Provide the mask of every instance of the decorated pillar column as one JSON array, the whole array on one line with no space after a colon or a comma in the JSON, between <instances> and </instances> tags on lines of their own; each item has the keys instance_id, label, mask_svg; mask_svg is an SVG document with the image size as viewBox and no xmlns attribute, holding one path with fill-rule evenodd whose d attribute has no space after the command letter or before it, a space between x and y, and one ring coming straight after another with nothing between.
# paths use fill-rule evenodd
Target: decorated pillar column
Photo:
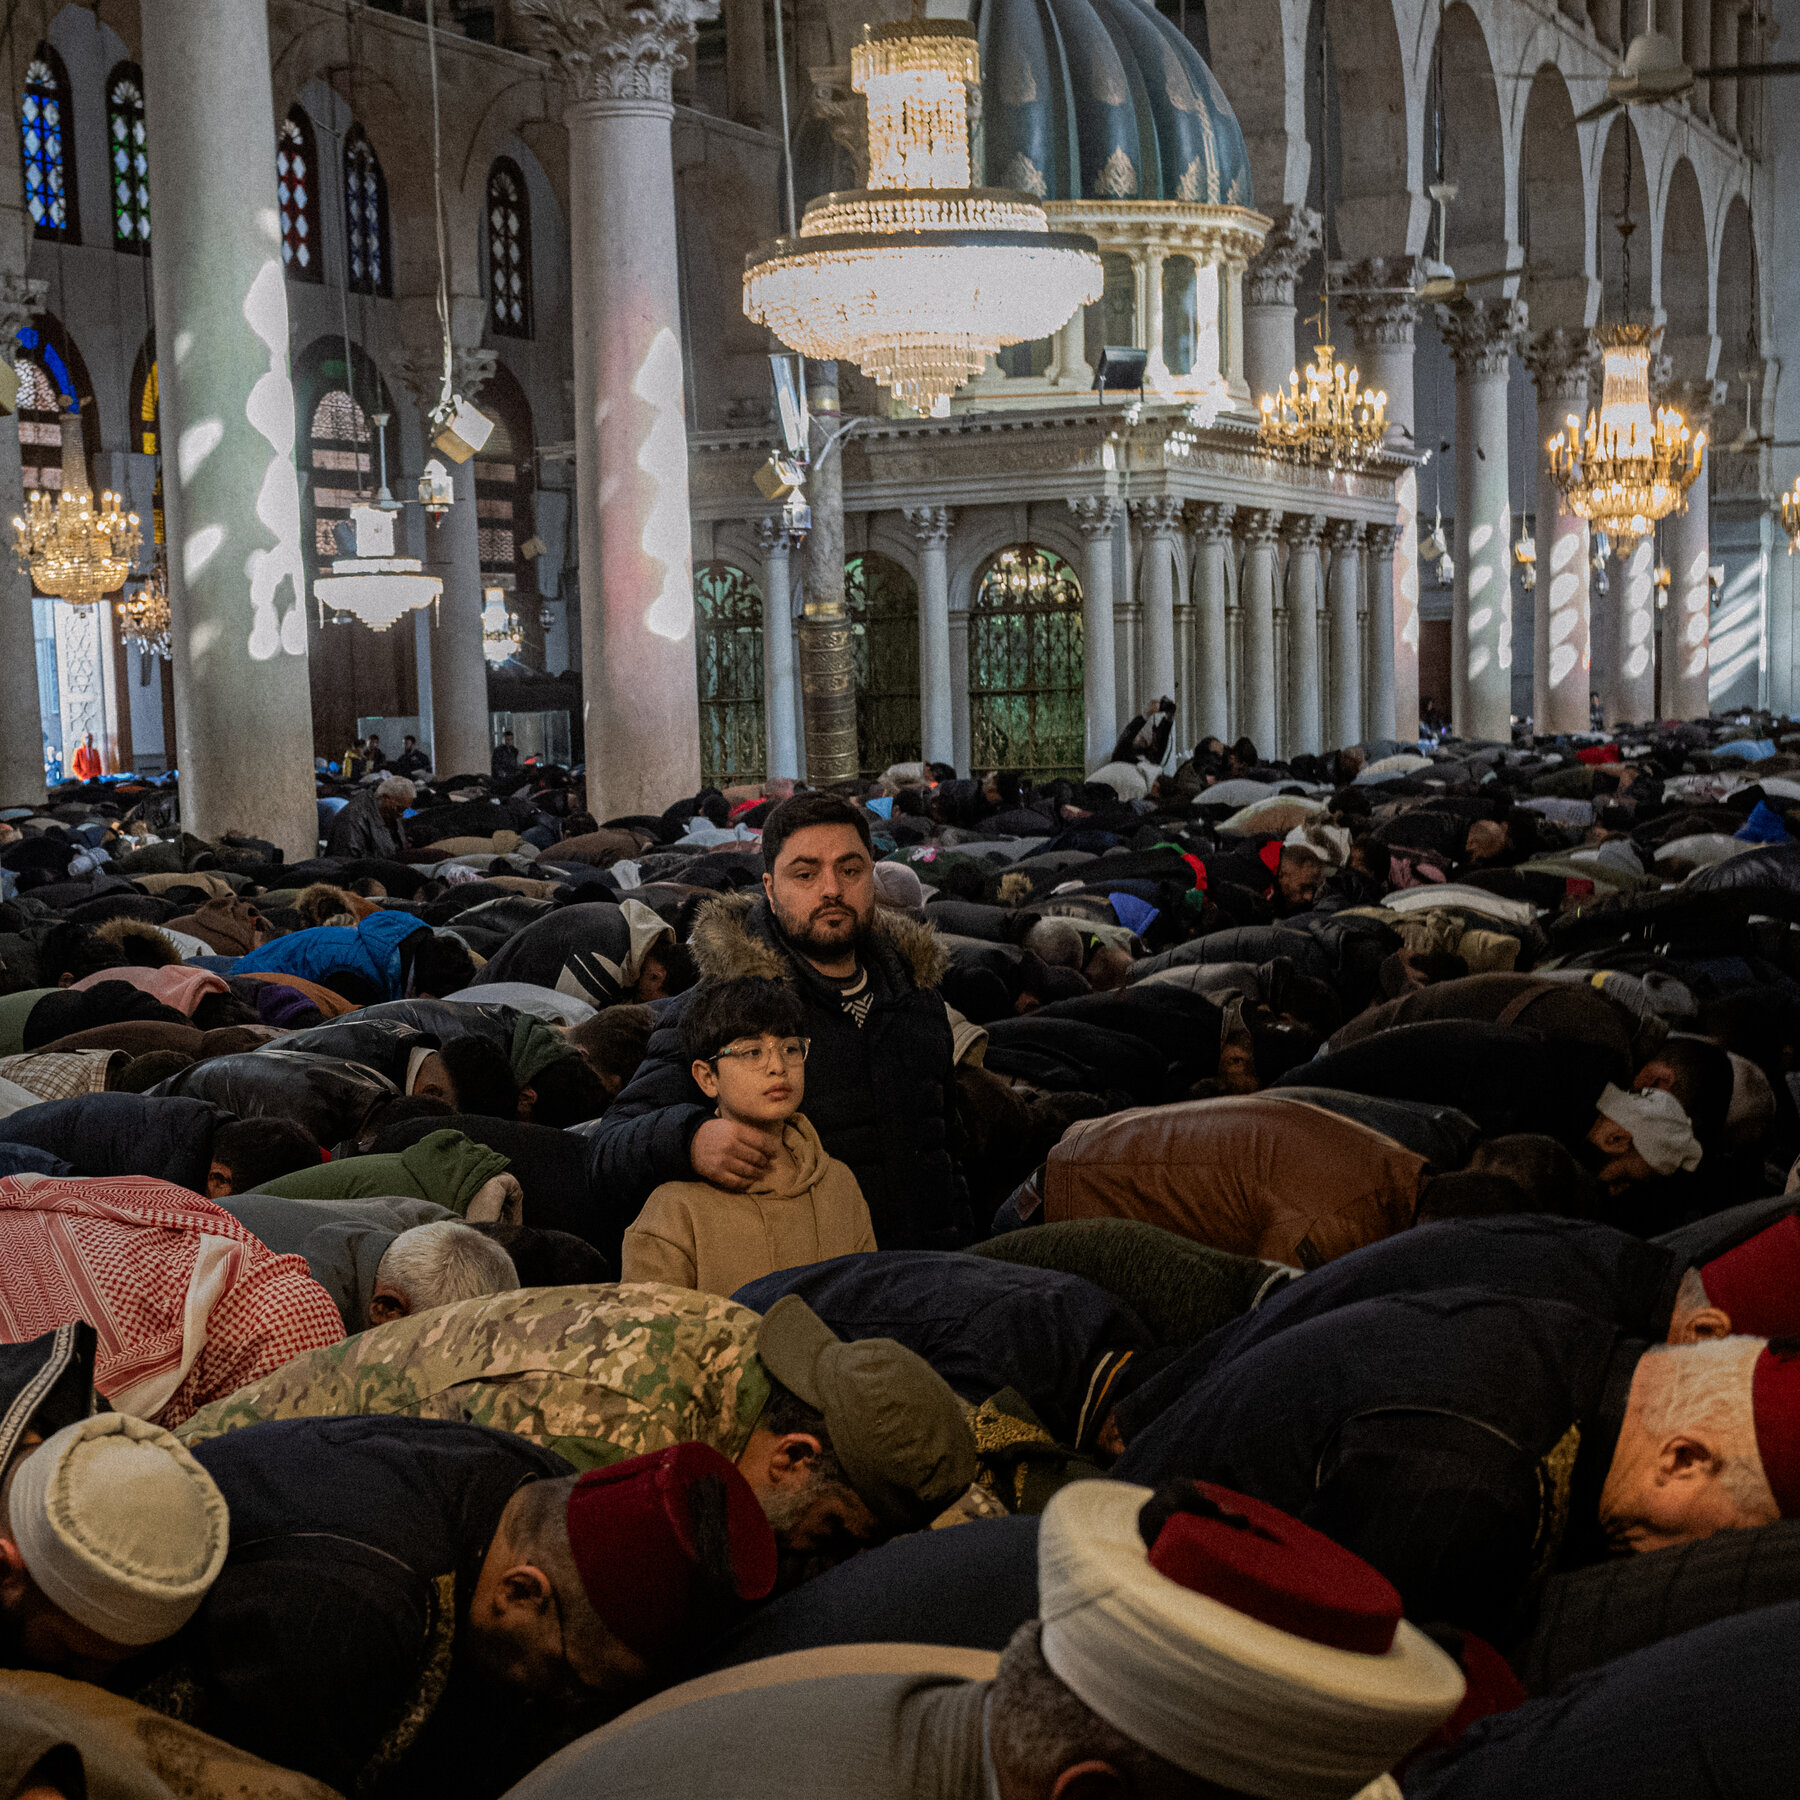
<instances>
[{"instance_id":1,"label":"decorated pillar column","mask_svg":"<svg viewBox=\"0 0 1800 1800\"><path fill-rule=\"evenodd\" d=\"M1276 223L1245 275L1243 290L1244 373L1253 407L1266 392L1285 391L1297 365L1295 327L1295 280L1322 242L1322 216L1299 205L1277 209Z\"/></svg>"},{"instance_id":2,"label":"decorated pillar column","mask_svg":"<svg viewBox=\"0 0 1800 1800\"><path fill-rule=\"evenodd\" d=\"M1395 547L1399 528L1372 524L1365 533L1362 578L1365 598L1367 659L1364 673L1362 741L1394 740L1399 734L1396 727L1395 670L1396 633L1394 629Z\"/></svg>"},{"instance_id":3,"label":"decorated pillar column","mask_svg":"<svg viewBox=\"0 0 1800 1800\"><path fill-rule=\"evenodd\" d=\"M1416 305L1410 295L1418 280L1418 259L1408 256L1370 258L1336 267L1333 281L1345 291L1335 303L1350 323L1357 365L1366 385L1386 394L1390 442L1407 451L1415 450L1416 410L1414 386ZM1417 472L1409 467L1395 480L1396 528L1392 536L1392 568L1378 580L1371 560L1366 562L1368 592L1384 592L1392 639L1384 648L1374 643L1375 619L1370 620L1369 665L1372 682L1375 669L1383 666L1391 675L1387 700L1378 704L1372 684L1368 688L1364 736L1415 739L1419 720L1418 669L1419 619Z\"/></svg>"},{"instance_id":4,"label":"decorated pillar column","mask_svg":"<svg viewBox=\"0 0 1800 1800\"><path fill-rule=\"evenodd\" d=\"M1439 328L1456 367L1455 522L1452 645L1453 727L1460 736L1510 743L1512 639L1507 389L1511 359L1528 320L1525 303L1510 299L1463 300L1438 307Z\"/></svg>"},{"instance_id":5,"label":"decorated pillar column","mask_svg":"<svg viewBox=\"0 0 1800 1800\"><path fill-rule=\"evenodd\" d=\"M143 52L151 207L157 225L152 270L158 334L160 431L172 451L165 468L165 516L174 659L176 731L183 828L205 839L243 830L270 840L295 859L315 853L317 835L300 504L294 461L295 416L288 361L289 330L275 188L269 41L265 0L165 0L144 17Z\"/></svg>"},{"instance_id":6,"label":"decorated pillar column","mask_svg":"<svg viewBox=\"0 0 1800 1800\"><path fill-rule=\"evenodd\" d=\"M1609 598L1614 606L1614 629L1610 636L1608 666L1602 673L1601 692L1606 726L1647 722L1656 717L1654 647L1655 612L1654 543L1647 535L1629 544L1619 543L1612 558Z\"/></svg>"},{"instance_id":7,"label":"decorated pillar column","mask_svg":"<svg viewBox=\"0 0 1800 1800\"><path fill-rule=\"evenodd\" d=\"M1229 568L1235 507L1208 503L1192 510L1193 546L1191 583L1194 599L1196 688L1187 712L1192 743L1209 734L1226 740L1230 727L1229 640L1228 636Z\"/></svg>"},{"instance_id":8,"label":"decorated pillar column","mask_svg":"<svg viewBox=\"0 0 1800 1800\"><path fill-rule=\"evenodd\" d=\"M1284 516L1276 509L1239 510L1235 520L1245 546L1239 586L1242 616L1241 687L1238 709L1240 734L1250 737L1263 757L1278 755L1275 629L1274 618L1280 579L1278 548Z\"/></svg>"},{"instance_id":9,"label":"decorated pillar column","mask_svg":"<svg viewBox=\"0 0 1800 1800\"><path fill-rule=\"evenodd\" d=\"M31 578L18 570L14 556L0 556L0 807L41 805L46 795ZM11 274L0 276L0 352L11 362L16 334L42 304L46 284ZM0 418L0 524L22 514L25 508L17 417L13 414ZM0 210L6 250L17 250L21 267L25 248L15 243L16 218L11 207ZM0 126L7 134L11 165L16 175L18 134L8 111L0 114Z\"/></svg>"},{"instance_id":10,"label":"decorated pillar column","mask_svg":"<svg viewBox=\"0 0 1800 1800\"><path fill-rule=\"evenodd\" d=\"M1178 499L1160 497L1131 503L1143 540L1140 582L1143 605L1141 699L1147 705L1164 696L1180 699L1175 653L1175 559L1182 504Z\"/></svg>"},{"instance_id":11,"label":"decorated pillar column","mask_svg":"<svg viewBox=\"0 0 1800 1800\"><path fill-rule=\"evenodd\" d=\"M953 521L949 510L939 505L908 509L905 515L920 545L920 590L919 601L921 732L923 761L953 763L955 755L947 560L947 543Z\"/></svg>"},{"instance_id":12,"label":"decorated pillar column","mask_svg":"<svg viewBox=\"0 0 1800 1800\"><path fill-rule=\"evenodd\" d=\"M1520 353L1537 387L1537 481L1533 696L1534 729L1540 733L1582 732L1588 729L1591 650L1589 531L1587 522L1569 508L1549 469L1548 444L1564 432L1567 416L1586 417L1589 368L1594 348L1591 333L1560 328L1533 334Z\"/></svg>"},{"instance_id":13,"label":"decorated pillar column","mask_svg":"<svg viewBox=\"0 0 1800 1800\"><path fill-rule=\"evenodd\" d=\"M1362 524L1352 521L1333 521L1327 537L1332 554L1327 584L1327 630L1330 680L1325 706L1325 747L1338 749L1359 743L1363 738L1362 601Z\"/></svg>"},{"instance_id":14,"label":"decorated pillar column","mask_svg":"<svg viewBox=\"0 0 1800 1800\"><path fill-rule=\"evenodd\" d=\"M1320 672L1320 544L1327 520L1320 514L1290 516L1284 534L1288 547L1285 593L1287 628L1287 704L1282 755L1317 754L1322 747Z\"/></svg>"},{"instance_id":15,"label":"decorated pillar column","mask_svg":"<svg viewBox=\"0 0 1800 1800\"><path fill-rule=\"evenodd\" d=\"M1669 516L1664 525L1664 558L1670 573L1668 606L1663 621L1663 716L1675 719L1705 718L1710 713L1710 604L1709 451L1688 494L1686 509ZM1693 414L1689 417L1690 429L1700 429Z\"/></svg>"},{"instance_id":16,"label":"decorated pillar column","mask_svg":"<svg viewBox=\"0 0 1800 1800\"><path fill-rule=\"evenodd\" d=\"M836 362L806 362L811 458L809 493L812 521L805 548L805 597L800 629L799 658L806 765L809 781L814 787L856 778L859 767L853 639L846 592L842 456L831 446L841 421Z\"/></svg>"},{"instance_id":17,"label":"decorated pillar column","mask_svg":"<svg viewBox=\"0 0 1800 1800\"><path fill-rule=\"evenodd\" d=\"M1114 632L1113 536L1123 506L1118 499L1098 495L1068 501L1086 543L1083 589L1083 627L1085 748L1084 767L1089 772L1105 763L1117 739Z\"/></svg>"},{"instance_id":18,"label":"decorated pillar column","mask_svg":"<svg viewBox=\"0 0 1800 1800\"><path fill-rule=\"evenodd\" d=\"M567 111L583 679L589 808L598 819L657 811L700 785L687 451L671 132L673 73L688 59L696 21L717 17L718 0L517 0L516 14L534 19L539 39L567 71L575 96Z\"/></svg>"},{"instance_id":19,"label":"decorated pillar column","mask_svg":"<svg viewBox=\"0 0 1800 1800\"><path fill-rule=\"evenodd\" d=\"M797 778L798 772L796 745L795 662L792 630L789 533L782 514L773 514L759 522L758 538L763 554L762 571L766 773L769 778Z\"/></svg>"},{"instance_id":20,"label":"decorated pillar column","mask_svg":"<svg viewBox=\"0 0 1800 1800\"><path fill-rule=\"evenodd\" d=\"M1144 254L1145 303L1141 315L1144 321L1144 347L1147 352L1145 383L1151 389L1166 390L1171 386L1173 378L1167 367L1164 350L1164 318L1163 273L1167 252L1162 245L1150 245Z\"/></svg>"}]
</instances>

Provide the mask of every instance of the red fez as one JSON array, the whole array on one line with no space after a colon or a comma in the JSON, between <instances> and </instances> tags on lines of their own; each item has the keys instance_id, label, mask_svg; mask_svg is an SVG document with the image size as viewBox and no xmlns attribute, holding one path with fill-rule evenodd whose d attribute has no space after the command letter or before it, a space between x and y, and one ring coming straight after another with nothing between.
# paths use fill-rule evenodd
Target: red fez
<instances>
[{"instance_id":1,"label":"red fez","mask_svg":"<svg viewBox=\"0 0 1800 1800\"><path fill-rule=\"evenodd\" d=\"M1800 1517L1800 1341L1790 1339L1768 1345L1753 1366L1752 1397L1758 1453L1773 1497L1783 1518Z\"/></svg>"},{"instance_id":2,"label":"red fez","mask_svg":"<svg viewBox=\"0 0 1800 1800\"><path fill-rule=\"evenodd\" d=\"M1346 1651L1381 1656L1391 1649L1403 1614L1396 1589L1363 1560L1324 1535L1270 1505L1208 1482L1194 1483L1201 1509L1172 1513L1149 1550L1149 1563L1169 1580L1293 1636Z\"/></svg>"},{"instance_id":3,"label":"red fez","mask_svg":"<svg viewBox=\"0 0 1800 1800\"><path fill-rule=\"evenodd\" d=\"M1727 1312L1735 1335L1778 1337L1800 1335L1800 1217L1791 1214L1702 1266L1700 1273L1709 1301Z\"/></svg>"},{"instance_id":4,"label":"red fez","mask_svg":"<svg viewBox=\"0 0 1800 1800\"><path fill-rule=\"evenodd\" d=\"M573 1557L589 1602L613 1634L651 1665L663 1663L689 1643L714 1634L730 1623L735 1602L764 1599L773 1588L778 1568L777 1542L758 1501L739 1471L717 1451L697 1443L685 1443L582 1474L570 1494L565 1519ZM725 1503L726 1553L732 1592L725 1595L702 1571L693 1508L696 1487L709 1481L721 1484Z\"/></svg>"}]
</instances>

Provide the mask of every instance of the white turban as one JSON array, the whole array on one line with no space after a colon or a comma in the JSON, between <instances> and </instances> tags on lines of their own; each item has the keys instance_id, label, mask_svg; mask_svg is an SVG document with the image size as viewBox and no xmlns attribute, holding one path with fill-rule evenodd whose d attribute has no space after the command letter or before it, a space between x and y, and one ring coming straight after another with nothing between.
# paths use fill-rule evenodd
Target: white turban
<instances>
[{"instance_id":1,"label":"white turban","mask_svg":"<svg viewBox=\"0 0 1800 1800\"><path fill-rule=\"evenodd\" d=\"M1628 1130L1638 1154L1660 1176L1697 1168L1704 1154L1680 1101L1663 1089L1624 1091L1609 1083L1597 1103L1598 1112Z\"/></svg>"},{"instance_id":2,"label":"white turban","mask_svg":"<svg viewBox=\"0 0 1800 1800\"><path fill-rule=\"evenodd\" d=\"M28 1574L50 1602L68 1616L116 1644L140 1647L171 1636L190 1620L223 1566L228 1546L228 1507L210 1475L168 1431L129 1415L107 1412L70 1425L52 1436L19 1463L10 1496L10 1526Z\"/></svg>"},{"instance_id":3,"label":"white turban","mask_svg":"<svg viewBox=\"0 0 1800 1800\"><path fill-rule=\"evenodd\" d=\"M1390 1648L1381 1654L1344 1650L1294 1635L1179 1584L1152 1567L1137 1521L1150 1489L1105 1479L1070 1484L1054 1495L1043 1517L1038 1555L1043 1654L1052 1671L1092 1711L1149 1751L1218 1786L1265 1800L1346 1800L1401 1759L1454 1711L1466 1689L1453 1660L1412 1626L1401 1620Z\"/></svg>"}]
</instances>

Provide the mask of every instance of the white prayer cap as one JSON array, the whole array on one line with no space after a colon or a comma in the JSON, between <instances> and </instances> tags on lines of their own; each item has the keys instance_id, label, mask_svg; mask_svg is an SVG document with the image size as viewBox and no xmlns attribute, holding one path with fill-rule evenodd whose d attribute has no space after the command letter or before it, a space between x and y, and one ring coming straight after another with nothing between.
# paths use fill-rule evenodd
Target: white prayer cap
<instances>
[{"instance_id":1,"label":"white prayer cap","mask_svg":"<svg viewBox=\"0 0 1800 1800\"><path fill-rule=\"evenodd\" d=\"M61 1611L114 1643L140 1647L171 1636L192 1617L223 1566L228 1546L228 1506L208 1473L168 1431L128 1415L106 1412L57 1431L20 1463L13 1482L9 1505L11 1529L27 1571L48 1600Z\"/></svg>"},{"instance_id":2,"label":"white prayer cap","mask_svg":"<svg viewBox=\"0 0 1800 1800\"><path fill-rule=\"evenodd\" d=\"M1660 1176L1697 1168L1704 1154L1683 1108L1675 1096L1662 1089L1626 1091L1608 1083L1597 1103L1597 1111L1627 1130L1639 1155Z\"/></svg>"},{"instance_id":3,"label":"white prayer cap","mask_svg":"<svg viewBox=\"0 0 1800 1800\"><path fill-rule=\"evenodd\" d=\"M1196 1484L1196 1512L1177 1512L1157 1536L1154 1565L1138 1524L1151 1490L1119 1481L1073 1483L1056 1493L1043 1517L1039 1551L1041 1649L1053 1673L1091 1710L1150 1752L1223 1788L1269 1800L1346 1800L1401 1759L1455 1710L1466 1689L1454 1660L1403 1619L1395 1590L1361 1559L1276 1509L1207 1484Z\"/></svg>"}]
</instances>

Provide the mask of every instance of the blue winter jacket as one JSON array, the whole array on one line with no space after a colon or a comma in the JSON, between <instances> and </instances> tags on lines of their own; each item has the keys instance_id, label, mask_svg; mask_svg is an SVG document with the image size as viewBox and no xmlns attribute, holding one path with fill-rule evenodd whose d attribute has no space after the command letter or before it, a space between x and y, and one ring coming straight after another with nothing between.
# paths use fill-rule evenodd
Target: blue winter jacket
<instances>
[{"instance_id":1,"label":"blue winter jacket","mask_svg":"<svg viewBox=\"0 0 1800 1800\"><path fill-rule=\"evenodd\" d=\"M384 999L402 998L403 986L400 946L411 934L431 929L411 913L379 911L366 917L355 927L331 926L315 927L272 940L235 962L233 974L280 973L326 985L335 973L353 973L378 986Z\"/></svg>"}]
</instances>

